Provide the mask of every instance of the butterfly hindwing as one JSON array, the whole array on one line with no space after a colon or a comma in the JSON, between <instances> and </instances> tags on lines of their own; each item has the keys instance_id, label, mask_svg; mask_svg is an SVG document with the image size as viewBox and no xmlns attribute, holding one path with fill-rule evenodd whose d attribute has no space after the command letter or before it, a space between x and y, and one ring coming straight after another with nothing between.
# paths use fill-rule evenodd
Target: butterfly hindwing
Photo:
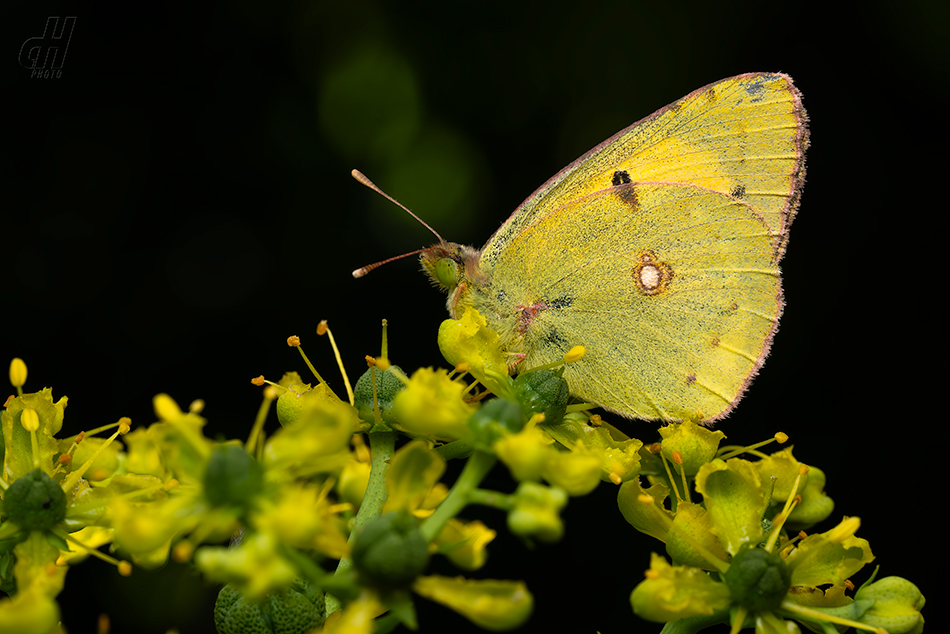
<instances>
[{"instance_id":1,"label":"butterfly hindwing","mask_svg":"<svg viewBox=\"0 0 950 634\"><path fill-rule=\"evenodd\" d=\"M771 233L762 218L748 205L706 188L674 183L632 183L588 195L544 216L513 239L495 264L490 285L472 289L470 300L489 320L510 353L524 354L521 370L557 360L574 345L585 345L588 355L567 367L565 375L574 395L628 416L652 419L715 419L728 412L764 359L782 307L781 289Z\"/></svg>"}]
</instances>

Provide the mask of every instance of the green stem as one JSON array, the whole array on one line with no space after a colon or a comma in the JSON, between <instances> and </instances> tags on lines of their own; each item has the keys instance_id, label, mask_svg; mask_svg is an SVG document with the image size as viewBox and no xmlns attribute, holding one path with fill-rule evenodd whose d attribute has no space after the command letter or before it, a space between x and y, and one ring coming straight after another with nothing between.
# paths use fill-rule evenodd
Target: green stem
<instances>
[{"instance_id":1,"label":"green stem","mask_svg":"<svg viewBox=\"0 0 950 634\"><path fill-rule=\"evenodd\" d=\"M387 498L385 475L394 453L396 436L395 432L368 433L370 439L371 465L370 475L365 493L354 523L354 527L349 536L348 543L352 543L355 539L357 532L356 528L363 525L381 515L382 508ZM331 614L342 607L338 599L329 593L326 598L327 615ZM340 574L352 567L352 561L348 558L344 558L339 561L335 574Z\"/></svg>"},{"instance_id":2,"label":"green stem","mask_svg":"<svg viewBox=\"0 0 950 634\"><path fill-rule=\"evenodd\" d=\"M511 509L513 505L513 495L507 494L491 490L481 489L473 489L469 496L469 503L497 508L506 511Z\"/></svg>"},{"instance_id":3,"label":"green stem","mask_svg":"<svg viewBox=\"0 0 950 634\"><path fill-rule=\"evenodd\" d=\"M449 520L454 517L466 506L472 501L472 494L496 462L496 457L479 451L475 451L468 459L458 479L452 487L448 495L435 510L422 524L420 529L427 542L431 542L438 534Z\"/></svg>"}]
</instances>

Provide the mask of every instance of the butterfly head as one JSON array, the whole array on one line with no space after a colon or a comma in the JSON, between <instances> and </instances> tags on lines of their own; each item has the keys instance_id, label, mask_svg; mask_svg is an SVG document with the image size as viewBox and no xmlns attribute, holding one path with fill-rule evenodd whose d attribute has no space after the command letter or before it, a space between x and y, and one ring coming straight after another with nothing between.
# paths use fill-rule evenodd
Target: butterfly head
<instances>
[{"instance_id":1,"label":"butterfly head","mask_svg":"<svg viewBox=\"0 0 950 634\"><path fill-rule=\"evenodd\" d=\"M478 269L480 251L468 246L447 242L443 242L422 251L420 255L420 261L425 272L430 278L434 285L439 286L449 294L447 305L450 313L456 319L456 308L473 283L477 284L482 282Z\"/></svg>"}]
</instances>

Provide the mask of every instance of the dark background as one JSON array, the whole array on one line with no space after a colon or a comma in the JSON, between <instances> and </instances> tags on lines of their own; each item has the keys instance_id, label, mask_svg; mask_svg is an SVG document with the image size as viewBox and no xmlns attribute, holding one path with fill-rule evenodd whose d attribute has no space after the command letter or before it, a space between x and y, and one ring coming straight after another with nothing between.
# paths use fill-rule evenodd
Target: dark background
<instances>
[{"instance_id":1,"label":"dark background","mask_svg":"<svg viewBox=\"0 0 950 634\"><path fill-rule=\"evenodd\" d=\"M305 367L284 340L295 333L334 388L341 388L327 341L313 334L319 319L329 319L352 378L363 372L363 356L379 352L381 318L390 320L390 357L406 369L443 363L434 338L445 302L408 259L353 281L351 269L432 243L429 232L348 176L356 166L450 239L479 246L526 196L564 165L621 128L705 84L746 71L783 71L794 77L812 120L807 186L783 266L787 306L769 361L735 413L720 425L734 443L752 443L782 430L791 435L798 458L825 469L837 508L823 530L847 515L859 515L884 575L905 575L933 597L940 587L927 579L934 524L936 468L927 451L944 441L945 405L935 395L946 352L938 293L924 289L940 282L926 245L944 231L943 178L947 99L947 6L942 2L819 4L791 2L388 3L356 2L220 3L215 6L8 2L0 15L0 85L8 110L0 144L3 286L0 361L22 356L30 366L29 391L48 386L69 398L65 429L71 433L129 416L137 425L152 422L151 397L164 390L184 405L202 397L211 435L246 438L261 395L248 379ZM661 628L633 617L626 599L660 545L635 533L617 512L612 487L603 484L593 495L570 502L565 541L532 549L502 534L481 577L526 578L537 596L536 614L527 631L553 624L564 632L656 632ZM99 612L109 610L115 632L209 632L214 589L176 565L123 580L104 564L88 561L70 572L62 599L65 622L72 632L90 631ZM59 79L35 79L16 60L23 41L42 34L47 16L79 16ZM420 600L423 631L466 631L467 622ZM633 435L653 440L649 423L614 421ZM484 519L504 533L504 516L487 512Z\"/></svg>"}]
</instances>

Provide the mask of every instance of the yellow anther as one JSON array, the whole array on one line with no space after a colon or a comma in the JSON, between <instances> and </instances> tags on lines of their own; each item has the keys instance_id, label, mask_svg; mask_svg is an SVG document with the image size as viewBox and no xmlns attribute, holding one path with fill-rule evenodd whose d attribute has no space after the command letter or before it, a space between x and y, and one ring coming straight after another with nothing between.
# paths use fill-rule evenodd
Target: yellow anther
<instances>
[{"instance_id":1,"label":"yellow anther","mask_svg":"<svg viewBox=\"0 0 950 634\"><path fill-rule=\"evenodd\" d=\"M291 347L299 347L301 342L299 336L294 335L287 338L287 345Z\"/></svg>"},{"instance_id":2,"label":"yellow anther","mask_svg":"<svg viewBox=\"0 0 950 634\"><path fill-rule=\"evenodd\" d=\"M172 548L172 557L176 562L181 563L189 561L194 551L194 547L189 541L181 541Z\"/></svg>"},{"instance_id":3,"label":"yellow anther","mask_svg":"<svg viewBox=\"0 0 950 634\"><path fill-rule=\"evenodd\" d=\"M564 363L570 363L576 361L582 358L586 353L586 347L578 345L571 348L564 356Z\"/></svg>"},{"instance_id":4,"label":"yellow anther","mask_svg":"<svg viewBox=\"0 0 950 634\"><path fill-rule=\"evenodd\" d=\"M182 415L182 411L175 401L169 395L164 393L160 393L153 398L153 407L156 414L161 420L178 420Z\"/></svg>"},{"instance_id":5,"label":"yellow anther","mask_svg":"<svg viewBox=\"0 0 950 634\"><path fill-rule=\"evenodd\" d=\"M27 378L28 371L25 362L20 358L14 358L11 362L9 368L9 376L10 382L13 386L18 388L23 386Z\"/></svg>"},{"instance_id":6,"label":"yellow anther","mask_svg":"<svg viewBox=\"0 0 950 634\"><path fill-rule=\"evenodd\" d=\"M24 408L21 413L20 423L25 430L31 432L37 431L39 427L39 418L37 412L31 408Z\"/></svg>"}]
</instances>

